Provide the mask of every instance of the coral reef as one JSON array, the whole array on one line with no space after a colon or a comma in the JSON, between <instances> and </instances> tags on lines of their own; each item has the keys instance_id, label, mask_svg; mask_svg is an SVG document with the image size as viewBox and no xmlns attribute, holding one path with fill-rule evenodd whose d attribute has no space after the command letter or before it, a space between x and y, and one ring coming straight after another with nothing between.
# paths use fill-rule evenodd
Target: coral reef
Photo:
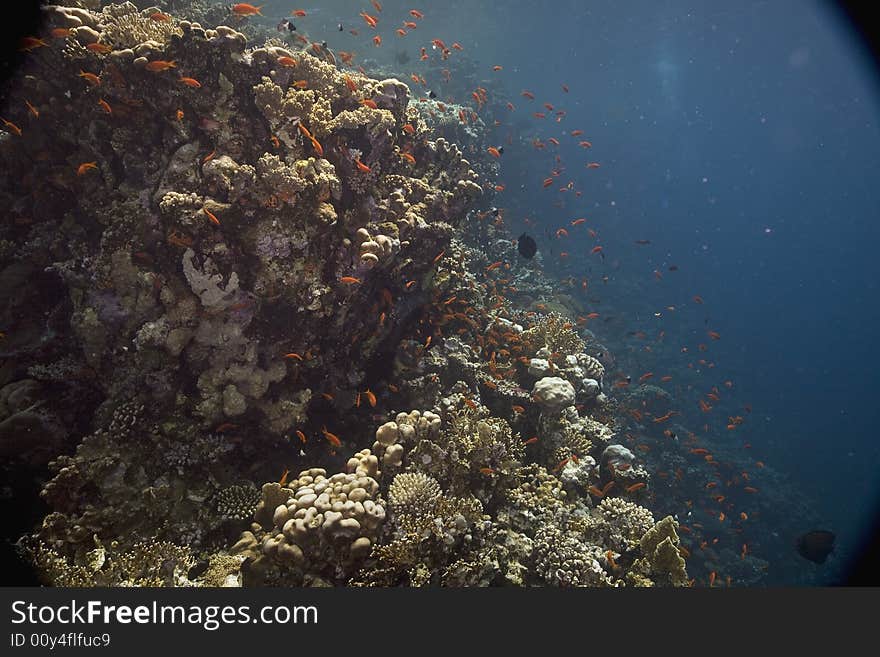
<instances>
[{"instance_id":1,"label":"coral reef","mask_svg":"<svg viewBox=\"0 0 880 657\"><path fill-rule=\"evenodd\" d=\"M485 151L489 124L463 107L414 98L408 86L390 74L375 78L342 65L327 47L297 49L251 25L218 25L218 9L198 6L165 22L129 3L46 7L47 28L69 28L69 34L26 58L20 81L9 88L9 107L34 107L40 115L18 136L0 134L0 195L12 218L0 228L0 286L3 290L0 383L0 451L50 473L40 495L50 509L21 543L44 582L76 586L400 586L615 586L688 583L673 519L656 523L647 507L649 476L636 457L614 445L613 406L602 391L605 372L595 341L568 317L565 299L538 303L551 287L538 271L517 261L510 235L475 208L498 165L470 154ZM516 291L498 269L508 259Z\"/></svg>"}]
</instances>

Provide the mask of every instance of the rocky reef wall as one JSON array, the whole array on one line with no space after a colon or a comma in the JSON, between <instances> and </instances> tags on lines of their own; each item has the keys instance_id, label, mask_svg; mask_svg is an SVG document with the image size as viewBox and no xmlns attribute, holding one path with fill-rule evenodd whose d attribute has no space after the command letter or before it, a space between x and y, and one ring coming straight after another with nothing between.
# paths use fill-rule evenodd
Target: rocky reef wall
<instances>
[{"instance_id":1,"label":"rocky reef wall","mask_svg":"<svg viewBox=\"0 0 880 657\"><path fill-rule=\"evenodd\" d=\"M518 261L510 236L476 209L494 165L466 159L436 110L396 78L375 79L344 65L317 43L301 50L272 39L259 45L225 24L212 28L123 2L97 9L49 5L44 45L34 45L3 103L8 128L0 134L0 193L10 219L0 228L0 286L3 290L0 386L0 447L13 468L50 466L41 495L50 511L19 543L46 583L61 585L603 585L682 585L688 582L672 517L656 523L644 502L651 479L629 450L614 444L613 404L602 392L604 366L588 351L589 332L569 320L564 307L536 310L516 300L547 285L532 265ZM477 121L465 135L485 153L485 137Z\"/></svg>"}]
</instances>

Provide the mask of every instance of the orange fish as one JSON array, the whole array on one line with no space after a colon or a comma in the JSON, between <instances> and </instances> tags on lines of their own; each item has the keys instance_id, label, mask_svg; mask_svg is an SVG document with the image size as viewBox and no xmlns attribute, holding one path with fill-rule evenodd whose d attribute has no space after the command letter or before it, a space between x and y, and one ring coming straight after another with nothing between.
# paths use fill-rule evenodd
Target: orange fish
<instances>
[{"instance_id":1,"label":"orange fish","mask_svg":"<svg viewBox=\"0 0 880 657\"><path fill-rule=\"evenodd\" d=\"M24 102L28 108L29 112L36 118L39 118L39 112L29 101L25 100Z\"/></svg>"},{"instance_id":2,"label":"orange fish","mask_svg":"<svg viewBox=\"0 0 880 657\"><path fill-rule=\"evenodd\" d=\"M156 12L151 14L149 18L156 22L170 22L171 18L170 16L161 12Z\"/></svg>"},{"instance_id":3,"label":"orange fish","mask_svg":"<svg viewBox=\"0 0 880 657\"><path fill-rule=\"evenodd\" d=\"M31 36L23 37L19 42L19 51L28 52L36 48L48 46L48 45L44 40Z\"/></svg>"},{"instance_id":4,"label":"orange fish","mask_svg":"<svg viewBox=\"0 0 880 657\"><path fill-rule=\"evenodd\" d=\"M553 470L553 472L556 472L560 470L568 464L570 460L570 458L565 458L557 464Z\"/></svg>"},{"instance_id":5,"label":"orange fish","mask_svg":"<svg viewBox=\"0 0 880 657\"><path fill-rule=\"evenodd\" d=\"M72 35L72 31L68 28L55 28L50 31L51 36L54 38L66 38Z\"/></svg>"},{"instance_id":6,"label":"orange fish","mask_svg":"<svg viewBox=\"0 0 880 657\"><path fill-rule=\"evenodd\" d=\"M176 112L176 117L178 121L181 121L184 117L184 112L180 109L179 108Z\"/></svg>"},{"instance_id":7,"label":"orange fish","mask_svg":"<svg viewBox=\"0 0 880 657\"><path fill-rule=\"evenodd\" d=\"M289 473L289 469L285 469L278 482L281 486L285 486L287 482L288 477Z\"/></svg>"},{"instance_id":8,"label":"orange fish","mask_svg":"<svg viewBox=\"0 0 880 657\"><path fill-rule=\"evenodd\" d=\"M586 222L586 218L579 218L572 221L571 222L571 226L573 227L579 225L580 225Z\"/></svg>"},{"instance_id":9,"label":"orange fish","mask_svg":"<svg viewBox=\"0 0 880 657\"><path fill-rule=\"evenodd\" d=\"M194 88L199 88L202 86L200 82L194 78L190 77L181 77L179 81L189 87Z\"/></svg>"},{"instance_id":10,"label":"orange fish","mask_svg":"<svg viewBox=\"0 0 880 657\"><path fill-rule=\"evenodd\" d=\"M526 440L522 443L524 446L536 443L540 439L536 436L533 437Z\"/></svg>"},{"instance_id":11,"label":"orange fish","mask_svg":"<svg viewBox=\"0 0 880 657\"><path fill-rule=\"evenodd\" d=\"M282 56L277 59L277 64L287 67L297 67L297 61L291 57L287 56Z\"/></svg>"},{"instance_id":12,"label":"orange fish","mask_svg":"<svg viewBox=\"0 0 880 657\"><path fill-rule=\"evenodd\" d=\"M401 157L411 164L415 164L416 160L414 156L410 153L406 152L402 152L400 155Z\"/></svg>"},{"instance_id":13,"label":"orange fish","mask_svg":"<svg viewBox=\"0 0 880 657\"><path fill-rule=\"evenodd\" d=\"M212 212L205 208L202 208L203 213L208 217L210 221L216 225L220 225L220 221L219 220Z\"/></svg>"},{"instance_id":14,"label":"orange fish","mask_svg":"<svg viewBox=\"0 0 880 657\"><path fill-rule=\"evenodd\" d=\"M20 137L22 133L21 129L13 122L9 121L5 119L0 119L9 130L15 134Z\"/></svg>"},{"instance_id":15,"label":"orange fish","mask_svg":"<svg viewBox=\"0 0 880 657\"><path fill-rule=\"evenodd\" d=\"M498 148L489 146L486 151L495 158L500 158L501 154L500 150Z\"/></svg>"},{"instance_id":16,"label":"orange fish","mask_svg":"<svg viewBox=\"0 0 880 657\"><path fill-rule=\"evenodd\" d=\"M496 471L491 468L487 467L483 467L478 470L483 474L486 475L491 475L496 474Z\"/></svg>"},{"instance_id":17,"label":"orange fish","mask_svg":"<svg viewBox=\"0 0 880 657\"><path fill-rule=\"evenodd\" d=\"M590 162L585 165L587 168L594 169L601 167L600 163L596 162Z\"/></svg>"},{"instance_id":18,"label":"orange fish","mask_svg":"<svg viewBox=\"0 0 880 657\"><path fill-rule=\"evenodd\" d=\"M579 146L583 148L591 148L592 146L591 142L585 140L579 142Z\"/></svg>"},{"instance_id":19,"label":"orange fish","mask_svg":"<svg viewBox=\"0 0 880 657\"><path fill-rule=\"evenodd\" d=\"M377 403L377 399L374 393L373 394L368 388L364 393L367 399L367 400L371 407L375 407Z\"/></svg>"},{"instance_id":20,"label":"orange fish","mask_svg":"<svg viewBox=\"0 0 880 657\"><path fill-rule=\"evenodd\" d=\"M374 45L377 47L381 46L382 40L381 36L377 35L373 37L373 39Z\"/></svg>"},{"instance_id":21,"label":"orange fish","mask_svg":"<svg viewBox=\"0 0 880 657\"><path fill-rule=\"evenodd\" d=\"M86 162L79 165L77 169L77 175L80 176L85 174L88 170L93 169L98 169L96 160L91 162Z\"/></svg>"},{"instance_id":22,"label":"orange fish","mask_svg":"<svg viewBox=\"0 0 880 657\"><path fill-rule=\"evenodd\" d=\"M296 9L291 12L291 15L297 17L305 17L307 14L305 10L300 9Z\"/></svg>"},{"instance_id":23,"label":"orange fish","mask_svg":"<svg viewBox=\"0 0 880 657\"><path fill-rule=\"evenodd\" d=\"M295 433L302 443L302 444L306 444L307 443L307 439L304 433L300 430L296 430Z\"/></svg>"},{"instance_id":24,"label":"orange fish","mask_svg":"<svg viewBox=\"0 0 880 657\"><path fill-rule=\"evenodd\" d=\"M632 493L647 487L647 484L643 482L639 482L630 486L625 489L627 492Z\"/></svg>"},{"instance_id":25,"label":"orange fish","mask_svg":"<svg viewBox=\"0 0 880 657\"><path fill-rule=\"evenodd\" d=\"M350 276L344 276L339 279L341 283L350 284L359 284L362 282L358 278Z\"/></svg>"},{"instance_id":26,"label":"orange fish","mask_svg":"<svg viewBox=\"0 0 880 657\"><path fill-rule=\"evenodd\" d=\"M709 577L709 587L711 587L714 585L717 576L716 571L711 571Z\"/></svg>"},{"instance_id":27,"label":"orange fish","mask_svg":"<svg viewBox=\"0 0 880 657\"><path fill-rule=\"evenodd\" d=\"M407 123L402 126L403 131L408 134L412 136L415 132L415 129L411 124Z\"/></svg>"},{"instance_id":28,"label":"orange fish","mask_svg":"<svg viewBox=\"0 0 880 657\"><path fill-rule=\"evenodd\" d=\"M288 353L284 355L284 358L289 359L295 359L300 361L304 360L302 356L300 354L296 353Z\"/></svg>"},{"instance_id":29,"label":"orange fish","mask_svg":"<svg viewBox=\"0 0 880 657\"><path fill-rule=\"evenodd\" d=\"M718 332L709 330L707 334L711 339L716 340L720 340L721 338L720 334Z\"/></svg>"},{"instance_id":30,"label":"orange fish","mask_svg":"<svg viewBox=\"0 0 880 657\"><path fill-rule=\"evenodd\" d=\"M308 81L306 80L297 80L291 85L294 87L300 89L306 89L308 86Z\"/></svg>"},{"instance_id":31,"label":"orange fish","mask_svg":"<svg viewBox=\"0 0 880 657\"><path fill-rule=\"evenodd\" d=\"M528 91L525 90L521 92L521 96L522 96L533 101L535 97L534 94Z\"/></svg>"},{"instance_id":32,"label":"orange fish","mask_svg":"<svg viewBox=\"0 0 880 657\"><path fill-rule=\"evenodd\" d=\"M397 35L402 37L407 35L407 31L406 30L402 28L398 28L396 31L396 33Z\"/></svg>"},{"instance_id":33,"label":"orange fish","mask_svg":"<svg viewBox=\"0 0 880 657\"><path fill-rule=\"evenodd\" d=\"M648 380L649 379L654 376L653 372L647 372L639 377L639 381L640 383Z\"/></svg>"},{"instance_id":34,"label":"orange fish","mask_svg":"<svg viewBox=\"0 0 880 657\"><path fill-rule=\"evenodd\" d=\"M327 430L326 426L322 426L322 432L324 436L328 441L332 445L337 448L341 446L341 441L336 435L332 433Z\"/></svg>"},{"instance_id":35,"label":"orange fish","mask_svg":"<svg viewBox=\"0 0 880 657\"><path fill-rule=\"evenodd\" d=\"M358 157L354 161L359 171L363 173L371 173L371 168L363 163Z\"/></svg>"},{"instance_id":36,"label":"orange fish","mask_svg":"<svg viewBox=\"0 0 880 657\"><path fill-rule=\"evenodd\" d=\"M156 60L150 62L145 66L146 70L153 72L159 72L168 70L168 69L176 67L176 61L174 60L169 61L163 60Z\"/></svg>"},{"instance_id":37,"label":"orange fish","mask_svg":"<svg viewBox=\"0 0 880 657\"><path fill-rule=\"evenodd\" d=\"M78 75L83 78L87 80L91 85L96 86L100 85L101 81L99 77L95 74L87 72L81 70Z\"/></svg>"},{"instance_id":38,"label":"orange fish","mask_svg":"<svg viewBox=\"0 0 880 657\"><path fill-rule=\"evenodd\" d=\"M238 16L261 15L261 9L263 5L259 6L254 6L247 3L237 3L232 6L232 12Z\"/></svg>"},{"instance_id":39,"label":"orange fish","mask_svg":"<svg viewBox=\"0 0 880 657\"><path fill-rule=\"evenodd\" d=\"M373 29L375 29L378 23L378 19L370 15L365 12L360 12L360 15L364 20L367 25Z\"/></svg>"},{"instance_id":40,"label":"orange fish","mask_svg":"<svg viewBox=\"0 0 880 657\"><path fill-rule=\"evenodd\" d=\"M106 54L112 51L112 47L106 44L99 43L95 42L96 43L90 43L85 46L88 50L97 54Z\"/></svg>"},{"instance_id":41,"label":"orange fish","mask_svg":"<svg viewBox=\"0 0 880 657\"><path fill-rule=\"evenodd\" d=\"M591 254L595 254L599 253L603 251L603 247L601 246L596 246L591 250Z\"/></svg>"},{"instance_id":42,"label":"orange fish","mask_svg":"<svg viewBox=\"0 0 880 657\"><path fill-rule=\"evenodd\" d=\"M414 9L409 11L410 15L419 20L425 17L424 16L420 11Z\"/></svg>"},{"instance_id":43,"label":"orange fish","mask_svg":"<svg viewBox=\"0 0 880 657\"><path fill-rule=\"evenodd\" d=\"M702 305L704 302L702 298L698 295L694 295L692 299L695 303Z\"/></svg>"},{"instance_id":44,"label":"orange fish","mask_svg":"<svg viewBox=\"0 0 880 657\"><path fill-rule=\"evenodd\" d=\"M112 114L112 109L110 105L104 100L99 98L98 103L107 114Z\"/></svg>"}]
</instances>

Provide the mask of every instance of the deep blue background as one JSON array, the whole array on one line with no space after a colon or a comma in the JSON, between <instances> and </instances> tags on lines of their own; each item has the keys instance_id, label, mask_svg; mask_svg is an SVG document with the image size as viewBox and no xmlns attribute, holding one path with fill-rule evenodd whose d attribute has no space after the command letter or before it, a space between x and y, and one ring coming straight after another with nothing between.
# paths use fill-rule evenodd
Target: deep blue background
<instances>
[{"instance_id":1,"label":"deep blue background","mask_svg":"<svg viewBox=\"0 0 880 657\"><path fill-rule=\"evenodd\" d=\"M601 233L612 278L604 293L618 296L614 307L629 314L625 324L596 331L611 344L614 330L662 329L684 345L704 341L707 328L719 331L723 339L710 345L718 379L733 379L737 403L753 405L747 435L760 457L796 484L806 502L840 535L845 553L852 553L878 499L878 319L880 175L877 76L855 35L829 4L803 1L613 1L404 3L383 1L384 50L370 48L369 33L356 14L369 3L323 2L312 11L309 25L330 30L340 20L367 33L355 50L374 57L391 56L391 34L414 5L427 15L405 43L417 60L417 47L434 38L460 42L489 78L500 79L517 107L518 128L499 127L498 144L510 133L518 142L504 154L501 178L509 189L494 202L504 203L515 230L526 214L538 223L538 235L586 214ZM535 152L518 140L553 136L578 127L595 146L587 153L566 138L558 151L566 168L560 180L575 180L585 196L558 209L539 184L554 166L552 152ZM587 273L582 256L594 243L581 232L564 246L576 256L560 273ZM564 124L532 120L529 114L545 101L568 110ZM668 305L685 306L695 293L707 300L652 325L651 313ZM523 88L536 93L533 105L518 95ZM649 249L633 248L634 239L651 239ZM586 171L583 162L600 160L602 169ZM651 275L655 268L667 273L660 282ZM673 263L681 269L672 276L665 269Z\"/></svg>"}]
</instances>

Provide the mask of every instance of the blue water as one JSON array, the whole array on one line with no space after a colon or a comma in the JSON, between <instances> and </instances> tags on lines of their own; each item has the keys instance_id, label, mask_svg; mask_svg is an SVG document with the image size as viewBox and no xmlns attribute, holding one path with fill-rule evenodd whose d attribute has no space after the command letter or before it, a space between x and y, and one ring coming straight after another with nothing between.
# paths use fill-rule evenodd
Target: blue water
<instances>
[{"instance_id":1,"label":"blue water","mask_svg":"<svg viewBox=\"0 0 880 657\"><path fill-rule=\"evenodd\" d=\"M426 7L418 44L433 38L459 42L495 92L502 88L517 108L496 130L498 144L507 144L499 179L507 188L492 201L504 209L512 231L528 230L537 236L547 271L587 278L615 321L594 328L598 336L621 355L626 331L665 332L663 343L636 359L644 371L676 373L703 356L716 367L702 370L701 389L676 393L676 403L693 425L707 420L718 427L705 437L713 444L751 444L749 458L763 461L777 476L764 487L786 485L779 499L839 535L838 558L826 571L792 555L789 565L777 563L784 557L765 555L779 570L767 582L835 581L870 529L878 499L878 412L874 394L879 351L875 337L880 311L877 301L880 176L877 76L856 37L829 4L805 2L599 2L569 2L443 3L443 9ZM732 382L715 414L701 419L696 399L727 379ZM751 529L755 541L777 532L781 546L812 526L773 526L767 520ZM542 189L541 182L556 166L556 153L565 169L557 181L573 180L582 197ZM586 215L604 247L605 263L587 253L597 242L568 222ZM544 101L568 112L562 122L531 117ZM725 415L742 414L745 404L753 408L735 432L724 432ZM331 22L356 13L324 2L320 13ZM385 1L381 19L405 14L411 5ZM530 141L556 136L561 147L535 151ZM570 237L557 241L551 233L568 226ZM420 70L415 39L410 68ZM589 151L576 146L579 138L593 142ZM575 128L585 131L577 140L564 134ZM705 354L695 354L698 343L710 343ZM706 330L718 331L721 340L708 340ZM524 88L535 94L534 102L519 95ZM602 163L599 169L585 170L588 160ZM694 294L706 300L702 307L691 302ZM448 65L455 76L455 56Z\"/></svg>"},{"instance_id":2,"label":"blue water","mask_svg":"<svg viewBox=\"0 0 880 657\"><path fill-rule=\"evenodd\" d=\"M617 357L623 374L636 378L646 371L686 378L690 385L672 389L682 425L713 425L700 433L702 444L741 452L760 494L774 495L779 527L765 513L742 536L768 549L768 583L835 583L867 537L879 499L876 386L879 264L874 255L880 232L880 142L877 74L856 36L832 5L818 2L621 2L617 0L489 3L468 1L419 6L426 18L404 38L393 35L414 5L387 0L381 13L345 2L323 2L297 24L337 47L394 67L392 55L403 50L412 58L399 74L426 73L417 49L434 37L463 46L446 62L454 81L460 61L474 61L477 83L488 88L495 119L494 143L505 146L499 179L506 189L494 198L513 234L526 230L537 237L545 271L558 278L590 279L589 295L609 321L590 325ZM791 544L796 533L813 529L810 522L838 533L838 550L824 570L797 557ZM713 411L702 415L696 403L715 385L722 399ZM266 3L267 23L288 12L289 3ZM370 31L357 14L363 9L380 17L378 31ZM559 138L561 146L535 150L532 139ZM745 417L735 431L725 431L727 416ZM543 120L532 116L546 101L555 107ZM563 169L548 190L541 185L554 169ZM626 336L640 330L649 336L641 345ZM557 189L571 180L582 197ZM470 97L449 97L438 87L440 97L468 104ZM381 49L369 43L376 33L384 36ZM575 229L569 222L583 215L588 223ZM605 261L588 250L601 243ZM566 226L570 236L557 240L554 232ZM758 459L767 465L761 473L752 465ZM520 95L524 89L536 95L532 102ZM585 133L575 139L566 132L577 129ZM554 111L567 112L557 124ZM517 109L502 109L509 99ZM585 138L592 149L577 146ZM592 160L602 168L584 168Z\"/></svg>"}]
</instances>

